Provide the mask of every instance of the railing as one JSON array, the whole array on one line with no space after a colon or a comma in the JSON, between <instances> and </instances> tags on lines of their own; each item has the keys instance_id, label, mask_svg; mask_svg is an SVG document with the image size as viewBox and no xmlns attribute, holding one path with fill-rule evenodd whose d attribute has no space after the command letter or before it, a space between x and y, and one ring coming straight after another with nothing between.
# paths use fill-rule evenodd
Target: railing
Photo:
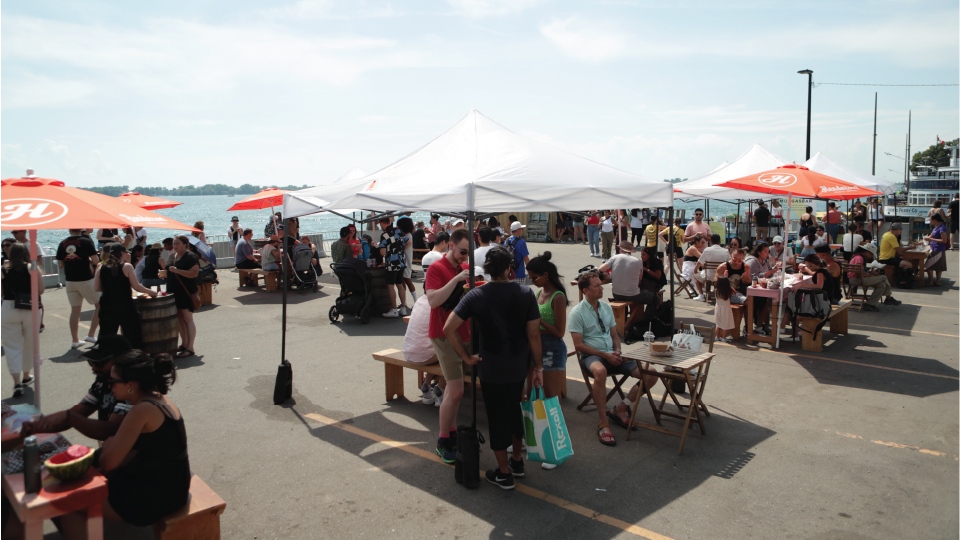
<instances>
[{"instance_id":1,"label":"railing","mask_svg":"<svg viewBox=\"0 0 960 540\"><path fill-rule=\"evenodd\" d=\"M217 258L217 269L232 268L235 266L235 254L227 235L211 235L207 237L208 243L212 247ZM307 236L316 245L319 257L323 258L327 257L326 252L329 248L325 239L325 233L328 237L332 237L331 232L324 233L304 233L299 236ZM335 236L339 239L339 231Z\"/></svg>"}]
</instances>

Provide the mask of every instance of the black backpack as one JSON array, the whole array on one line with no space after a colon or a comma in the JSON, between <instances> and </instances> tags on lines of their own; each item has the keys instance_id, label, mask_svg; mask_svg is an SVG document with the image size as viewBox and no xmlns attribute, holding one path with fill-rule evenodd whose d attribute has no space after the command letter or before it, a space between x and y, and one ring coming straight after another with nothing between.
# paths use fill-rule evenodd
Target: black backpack
<instances>
[{"instance_id":1,"label":"black backpack","mask_svg":"<svg viewBox=\"0 0 960 540\"><path fill-rule=\"evenodd\" d=\"M911 269L898 268L894 271L894 281L896 286L901 289L912 289L914 284L914 271Z\"/></svg>"},{"instance_id":2,"label":"black backpack","mask_svg":"<svg viewBox=\"0 0 960 540\"><path fill-rule=\"evenodd\" d=\"M514 236L507 240L505 247L510 254L512 262L510 266L511 270L515 271L520 267L520 263L517 259L515 251L515 244L519 238Z\"/></svg>"},{"instance_id":3,"label":"black backpack","mask_svg":"<svg viewBox=\"0 0 960 540\"><path fill-rule=\"evenodd\" d=\"M218 276L215 270L215 266L211 264L200 268L197 276L195 279L197 284L218 283Z\"/></svg>"}]
</instances>

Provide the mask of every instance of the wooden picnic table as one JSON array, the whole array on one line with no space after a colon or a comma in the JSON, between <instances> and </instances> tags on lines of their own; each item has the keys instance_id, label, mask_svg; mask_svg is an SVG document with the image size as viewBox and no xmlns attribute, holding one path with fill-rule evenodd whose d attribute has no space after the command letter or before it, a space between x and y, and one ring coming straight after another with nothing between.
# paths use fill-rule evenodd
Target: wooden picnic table
<instances>
[{"instance_id":1,"label":"wooden picnic table","mask_svg":"<svg viewBox=\"0 0 960 540\"><path fill-rule=\"evenodd\" d=\"M779 325L780 321L779 310L779 306L780 290L750 286L747 289L747 317L746 324L748 345L754 342L764 342L776 346L776 332L779 332ZM755 333L753 324L754 316L754 297L768 298L772 301L771 310L771 335L767 336L762 336ZM784 291L784 300L786 301L789 294L789 291ZM803 280L811 280L812 276L805 276Z\"/></svg>"},{"instance_id":2,"label":"wooden picnic table","mask_svg":"<svg viewBox=\"0 0 960 540\"><path fill-rule=\"evenodd\" d=\"M903 252L902 257L905 260L911 261L911 264L914 264L917 269L917 274L916 278L919 282L919 287L925 287L925 260L929 255L929 251L922 248L918 250L908 250Z\"/></svg>"},{"instance_id":3,"label":"wooden picnic table","mask_svg":"<svg viewBox=\"0 0 960 540\"><path fill-rule=\"evenodd\" d=\"M43 538L43 521L77 511L87 510L87 539L103 539L102 505L108 494L106 478L92 466L82 478L69 482L62 482L50 476L44 468L43 473L43 486L38 493L25 493L23 473L18 473L3 475L3 492L25 528L25 539L30 540L39 540Z\"/></svg>"},{"instance_id":4,"label":"wooden picnic table","mask_svg":"<svg viewBox=\"0 0 960 540\"><path fill-rule=\"evenodd\" d=\"M702 434L706 433L701 412L707 412L702 400L703 390L714 354L709 352L695 351L688 349L675 349L670 357L652 356L647 342L622 350L622 358L636 361L640 369L642 375L654 375L660 378L669 394L681 413L687 408L686 414L680 414L662 409L667 396L661 400L659 408L655 403L649 388L642 384L643 392L647 397L657 425L640 422L635 419L639 398L634 403L630 421L631 425L679 437L681 438L678 455L682 454L690 424L695 421L699 426ZM679 403L671 388L671 383L674 376L681 375L689 388L690 403L685 405ZM672 430L662 427L660 419L664 415L685 420L681 431ZM680 370L680 372L652 371L651 364ZM631 430L627 430L628 441Z\"/></svg>"}]
</instances>

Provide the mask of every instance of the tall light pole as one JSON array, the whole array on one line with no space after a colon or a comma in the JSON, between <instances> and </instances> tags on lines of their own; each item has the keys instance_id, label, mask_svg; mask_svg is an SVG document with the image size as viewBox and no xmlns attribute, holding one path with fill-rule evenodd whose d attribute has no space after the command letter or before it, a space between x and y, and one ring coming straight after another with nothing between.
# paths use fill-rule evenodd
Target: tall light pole
<instances>
[{"instance_id":1,"label":"tall light pole","mask_svg":"<svg viewBox=\"0 0 960 540\"><path fill-rule=\"evenodd\" d=\"M813 88L812 77L813 71L808 69L799 71L798 74L808 74L808 99L807 122L806 145L806 160L810 160L811 120L811 111L812 89Z\"/></svg>"}]
</instances>

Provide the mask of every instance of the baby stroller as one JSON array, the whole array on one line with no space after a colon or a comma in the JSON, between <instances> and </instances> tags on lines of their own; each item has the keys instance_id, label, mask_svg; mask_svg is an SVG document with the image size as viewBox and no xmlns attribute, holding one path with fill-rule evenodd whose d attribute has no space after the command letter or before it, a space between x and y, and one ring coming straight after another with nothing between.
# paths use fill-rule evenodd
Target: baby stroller
<instances>
[{"instance_id":1,"label":"baby stroller","mask_svg":"<svg viewBox=\"0 0 960 540\"><path fill-rule=\"evenodd\" d=\"M369 275L361 274L357 269L346 264L333 264L334 274L339 280L341 290L340 295L330 309L329 316L331 322L336 324L341 314L358 316L363 324L368 324L376 308L376 299L372 293L372 288Z\"/></svg>"},{"instance_id":2,"label":"baby stroller","mask_svg":"<svg viewBox=\"0 0 960 540\"><path fill-rule=\"evenodd\" d=\"M292 258L291 265L294 271L293 274L298 292L303 295L307 290L311 289L316 293L319 289L318 276L311 262L313 255L313 251L308 247L304 245L295 245L292 252Z\"/></svg>"}]
</instances>

